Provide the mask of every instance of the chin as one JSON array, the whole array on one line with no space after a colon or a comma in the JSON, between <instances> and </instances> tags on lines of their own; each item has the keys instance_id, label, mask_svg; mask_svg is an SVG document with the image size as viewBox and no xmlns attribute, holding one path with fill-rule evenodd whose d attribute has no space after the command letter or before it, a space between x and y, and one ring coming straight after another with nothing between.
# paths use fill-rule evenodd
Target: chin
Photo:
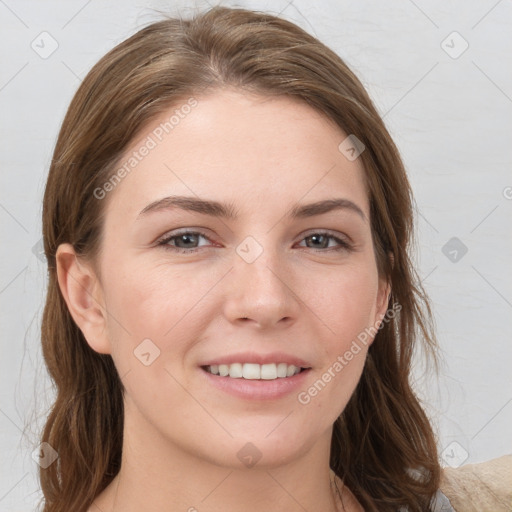
<instances>
[{"instance_id":1,"label":"chin","mask_svg":"<svg viewBox=\"0 0 512 512\"><path fill-rule=\"evenodd\" d=\"M282 425L290 418L283 420L287 415L278 418L268 418L263 422L256 422L252 424L250 429L241 429L237 433L234 428L230 430L233 438L218 440L211 439L209 445L204 452L204 458L213 464L223 467L240 470L245 468L274 469L290 463L307 453L323 434L315 436L304 431L304 424L286 428ZM212 450L213 442L219 449Z\"/></svg>"}]
</instances>

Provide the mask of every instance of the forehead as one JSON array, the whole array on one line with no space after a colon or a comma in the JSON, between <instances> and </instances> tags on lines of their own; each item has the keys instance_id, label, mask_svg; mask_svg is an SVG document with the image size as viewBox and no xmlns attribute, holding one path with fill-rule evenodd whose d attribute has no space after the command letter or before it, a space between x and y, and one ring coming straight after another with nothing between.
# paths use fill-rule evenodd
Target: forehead
<instances>
[{"instance_id":1,"label":"forehead","mask_svg":"<svg viewBox=\"0 0 512 512\"><path fill-rule=\"evenodd\" d=\"M364 212L368 215L368 203L363 165L360 158L350 162L338 148L348 135L324 115L302 102L286 97L265 97L225 89L205 96L184 99L150 122L128 148L116 169L124 168L123 177L110 193L108 210L116 210L122 215L132 217L141 211L148 203L172 194L183 194L212 199L229 200L237 204L239 211L250 213L253 206L258 204L266 209L283 208L292 203L312 201L340 195L359 203Z\"/></svg>"}]
</instances>

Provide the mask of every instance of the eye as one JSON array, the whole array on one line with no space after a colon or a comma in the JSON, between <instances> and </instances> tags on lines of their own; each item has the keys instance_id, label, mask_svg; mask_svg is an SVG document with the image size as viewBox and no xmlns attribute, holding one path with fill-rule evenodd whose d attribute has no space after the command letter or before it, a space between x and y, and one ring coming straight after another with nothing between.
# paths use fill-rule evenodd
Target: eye
<instances>
[{"instance_id":1,"label":"eye","mask_svg":"<svg viewBox=\"0 0 512 512\"><path fill-rule=\"evenodd\" d=\"M182 253L193 253L198 251L203 247L208 247L208 244L199 245L201 239L212 242L204 233L197 231L181 231L183 232L167 235L156 243L159 246L163 246L166 250L170 250ZM326 231L312 233L302 239L307 244L300 246L324 252L347 250L352 250L351 244L347 241Z\"/></svg>"},{"instance_id":2,"label":"eye","mask_svg":"<svg viewBox=\"0 0 512 512\"><path fill-rule=\"evenodd\" d=\"M167 236L158 242L158 246L163 246L167 249L179 252L186 253L196 252L201 246L198 246L199 240L202 238L209 241L209 238L201 232L191 231L183 231L183 232L169 236Z\"/></svg>"},{"instance_id":3,"label":"eye","mask_svg":"<svg viewBox=\"0 0 512 512\"><path fill-rule=\"evenodd\" d=\"M312 233L305 237L302 241L306 241L306 247L315 249L319 249L323 252L324 249L335 250L351 250L352 248L351 244L347 241L340 238L328 232L318 232ZM331 241L338 245L337 247L330 245ZM309 240L310 244L307 244Z\"/></svg>"}]
</instances>

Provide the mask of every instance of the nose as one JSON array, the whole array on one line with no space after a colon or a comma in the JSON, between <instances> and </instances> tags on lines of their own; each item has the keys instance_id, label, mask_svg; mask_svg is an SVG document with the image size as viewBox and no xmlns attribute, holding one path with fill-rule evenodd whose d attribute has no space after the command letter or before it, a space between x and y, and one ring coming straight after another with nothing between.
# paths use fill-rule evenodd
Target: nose
<instances>
[{"instance_id":1,"label":"nose","mask_svg":"<svg viewBox=\"0 0 512 512\"><path fill-rule=\"evenodd\" d=\"M234 267L229 274L229 283L224 308L225 315L231 323L240 323L244 322L260 329L275 327L279 325L288 326L295 322L300 312L300 300L295 289L293 277L289 267L288 269L283 255L279 256L266 250L254 261L249 263L235 254Z\"/></svg>"}]
</instances>

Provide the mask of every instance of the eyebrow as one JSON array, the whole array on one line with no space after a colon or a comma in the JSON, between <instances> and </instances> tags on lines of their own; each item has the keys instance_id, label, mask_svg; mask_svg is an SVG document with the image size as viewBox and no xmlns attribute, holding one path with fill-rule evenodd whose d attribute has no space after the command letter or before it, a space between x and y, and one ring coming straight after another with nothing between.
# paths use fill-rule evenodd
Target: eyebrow
<instances>
[{"instance_id":1,"label":"eyebrow","mask_svg":"<svg viewBox=\"0 0 512 512\"><path fill-rule=\"evenodd\" d=\"M169 196L152 202L148 205L139 213L139 217L152 212L176 208L188 211L192 211L203 214L226 219L233 220L237 218L238 212L232 203L223 203L213 200L208 200L186 196ZM307 218L327 213L336 210L344 210L351 211L359 215L362 219L366 221L366 216L360 207L350 200L342 198L328 199L304 205L298 204L293 207L287 215L290 218Z\"/></svg>"}]
</instances>

